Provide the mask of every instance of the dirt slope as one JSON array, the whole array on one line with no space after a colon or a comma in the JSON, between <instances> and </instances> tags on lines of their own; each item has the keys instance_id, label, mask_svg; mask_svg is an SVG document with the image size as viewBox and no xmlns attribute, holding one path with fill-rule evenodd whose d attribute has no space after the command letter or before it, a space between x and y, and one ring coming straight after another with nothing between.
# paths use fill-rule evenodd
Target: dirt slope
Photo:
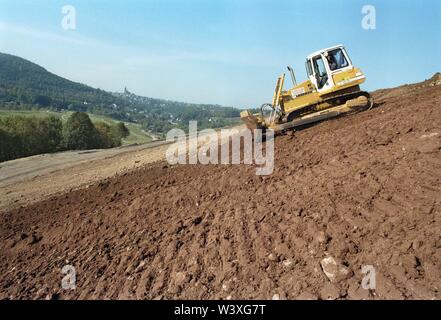
<instances>
[{"instance_id":1,"label":"dirt slope","mask_svg":"<svg viewBox=\"0 0 441 320\"><path fill-rule=\"evenodd\" d=\"M33 205L3 214L0 229L0 298L81 298L167 299L256 298L270 299L277 294L280 298L349 299L384 299L388 298L441 299L441 85L438 77L424 83L375 92L377 108L361 113L325 122L296 133L277 137L275 143L275 171L270 177L257 177L253 166L193 165L171 167L164 164L154 164ZM345 277L330 283L319 262L330 255L348 271ZM77 270L77 289L69 291L61 288L61 267L72 264ZM370 291L360 288L363 265L373 265L376 272L376 289Z\"/></svg>"},{"instance_id":2,"label":"dirt slope","mask_svg":"<svg viewBox=\"0 0 441 320\"><path fill-rule=\"evenodd\" d=\"M102 150L72 151L40 155L8 161L0 164L0 213L21 206L40 201L54 195L83 187L102 179L141 167L146 164L162 160L167 146L165 141L156 141L145 145L131 146Z\"/></svg>"}]
</instances>

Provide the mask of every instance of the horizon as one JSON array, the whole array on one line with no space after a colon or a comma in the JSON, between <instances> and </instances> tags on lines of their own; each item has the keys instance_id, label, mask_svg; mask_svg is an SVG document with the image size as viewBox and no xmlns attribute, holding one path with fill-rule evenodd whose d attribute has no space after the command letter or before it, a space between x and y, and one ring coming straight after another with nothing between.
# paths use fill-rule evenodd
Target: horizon
<instances>
[{"instance_id":1,"label":"horizon","mask_svg":"<svg viewBox=\"0 0 441 320\"><path fill-rule=\"evenodd\" d=\"M83 85L87 86L93 89L102 90L103 90L109 93L116 93L121 94L125 92L126 89L130 94L134 94L141 97L146 98L176 102L187 104L193 104L213 106L226 107L234 107L232 106L224 105L220 105L212 103L199 103L184 101L180 101L172 100L164 98L161 98L146 96L141 95L131 90L126 85L122 90L110 91L106 90L102 88L96 87L94 87L86 83L75 81L71 79L66 78L62 77L64 80L65 80ZM0 54L2 54L12 56L17 58L22 59L28 62L36 65L42 68L47 72L55 76L60 77L61 77L61 76L55 73L43 66L36 63L35 62L25 58L26 57L21 57L10 53L4 52L0 52Z\"/></svg>"},{"instance_id":2,"label":"horizon","mask_svg":"<svg viewBox=\"0 0 441 320\"><path fill-rule=\"evenodd\" d=\"M162 100L177 102L189 104L207 105L223 107L231 107L245 110L245 108L227 105L221 105L216 103L212 103L181 101L173 100L165 98L160 98L148 96L144 96L135 92L131 90L126 86L121 90L113 91L109 91L102 88L90 86L89 84L81 82L74 81L67 78L62 78L64 79L73 82L81 84L96 89L104 90L110 93L117 93L121 94L125 92L126 88L129 93L134 94L141 97ZM441 71L435 71L434 73L423 79L421 79L411 83L404 83L393 87L389 87L379 88L372 91L371 92L378 90L389 89L393 89L393 88L409 84L412 84L426 81L441 73ZM21 57L8 53L4 52L0 52L0 54L4 54L9 55L23 59L29 62L37 65L41 67L50 73L56 76L60 76L54 73L49 70L44 66L39 65L32 61L25 58L26 57Z\"/></svg>"},{"instance_id":3,"label":"horizon","mask_svg":"<svg viewBox=\"0 0 441 320\"><path fill-rule=\"evenodd\" d=\"M66 3L62 1L17 1L5 0L0 5L0 51L23 58L41 66L52 73L75 82L112 92L122 92L125 87L139 96L191 103L220 105L241 108L254 108L271 100L276 80L280 73L286 73L286 65L292 65L299 82L305 80L304 60L311 52L340 43L344 44L354 64L365 72L367 80L362 89L370 91L423 81L441 70L440 54L441 42L436 40L441 31L441 3L431 0L416 3L409 1L383 3L379 1L368 1L376 10L376 29L363 29L361 23L364 15L362 9L366 2L357 0L350 3L318 1L283 1L282 5L276 6L266 1L217 1L209 3L193 0L184 3L174 0L161 2L153 1L142 2L133 0L126 2L111 1L105 4L82 0L69 2L76 10L76 25L74 30L63 30L61 23L64 16L61 9ZM322 11L334 18L326 20L326 28L314 21L323 21ZM289 80L284 88L292 86Z\"/></svg>"}]
</instances>

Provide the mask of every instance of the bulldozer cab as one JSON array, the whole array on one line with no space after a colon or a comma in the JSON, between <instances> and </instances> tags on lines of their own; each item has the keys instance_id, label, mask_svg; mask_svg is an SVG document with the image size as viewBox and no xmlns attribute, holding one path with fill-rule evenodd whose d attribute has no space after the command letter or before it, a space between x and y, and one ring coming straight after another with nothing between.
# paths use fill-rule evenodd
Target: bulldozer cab
<instances>
[{"instance_id":1,"label":"bulldozer cab","mask_svg":"<svg viewBox=\"0 0 441 320\"><path fill-rule=\"evenodd\" d=\"M318 92L323 92L332 89L335 85L333 75L352 68L352 64L343 46L337 46L321 50L312 54L307 57L306 64L307 73L308 77L315 87Z\"/></svg>"}]
</instances>

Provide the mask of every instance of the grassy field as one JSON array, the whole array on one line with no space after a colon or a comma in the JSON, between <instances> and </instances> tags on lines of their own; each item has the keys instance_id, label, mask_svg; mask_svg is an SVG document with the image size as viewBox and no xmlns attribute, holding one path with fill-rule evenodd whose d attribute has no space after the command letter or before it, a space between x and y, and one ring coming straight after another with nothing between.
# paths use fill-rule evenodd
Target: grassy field
<instances>
[{"instance_id":1,"label":"grassy field","mask_svg":"<svg viewBox=\"0 0 441 320\"><path fill-rule=\"evenodd\" d=\"M125 124L129 130L130 134L127 138L123 139L123 145L138 144L142 144L150 142L153 140L152 137L145 133L142 129L140 124L125 122ZM46 111L27 111L5 110L0 110L0 117L13 116L13 115L24 116L46 117L52 115L61 118L63 122L73 113L69 111L60 112ZM100 122L104 122L110 124L117 123L118 121L108 117L93 114L89 114L89 115L93 123Z\"/></svg>"}]
</instances>

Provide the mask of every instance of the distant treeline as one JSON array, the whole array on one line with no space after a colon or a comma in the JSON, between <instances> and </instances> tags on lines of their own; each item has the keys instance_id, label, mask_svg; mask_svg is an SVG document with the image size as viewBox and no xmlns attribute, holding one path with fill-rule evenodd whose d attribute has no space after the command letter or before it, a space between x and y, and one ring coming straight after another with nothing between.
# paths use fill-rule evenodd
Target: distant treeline
<instances>
[{"instance_id":1,"label":"distant treeline","mask_svg":"<svg viewBox=\"0 0 441 320\"><path fill-rule=\"evenodd\" d=\"M59 117L49 116L45 118L14 116L0 118L0 162L33 155L68 150L80 150L104 148L110 148L120 146L123 138L127 137L130 133L126 126L122 122L112 125L103 122L99 122L94 124L86 113L78 112L74 112L64 124Z\"/></svg>"},{"instance_id":2,"label":"distant treeline","mask_svg":"<svg viewBox=\"0 0 441 320\"><path fill-rule=\"evenodd\" d=\"M0 105L9 110L25 110L40 109L56 111L70 111L85 112L110 117L119 121L140 123L145 130L164 134L172 128L187 128L189 120L197 120L200 128L218 128L236 123L239 116L239 110L231 107L224 107L216 105L188 103L143 97L135 95L127 90L123 93L112 93L90 87L86 85L70 81L49 72L40 66L16 56L0 53Z\"/></svg>"}]
</instances>

